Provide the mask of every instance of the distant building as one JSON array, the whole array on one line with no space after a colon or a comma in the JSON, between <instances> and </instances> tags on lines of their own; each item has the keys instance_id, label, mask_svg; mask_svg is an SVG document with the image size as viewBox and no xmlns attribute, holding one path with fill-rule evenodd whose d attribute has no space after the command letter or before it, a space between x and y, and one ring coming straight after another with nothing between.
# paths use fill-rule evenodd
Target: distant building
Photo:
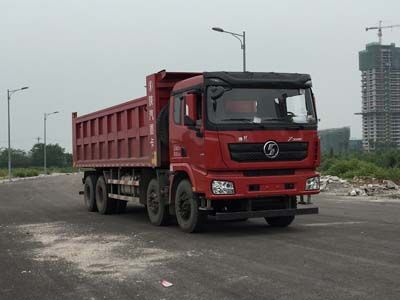
<instances>
[{"instance_id":1,"label":"distant building","mask_svg":"<svg viewBox=\"0 0 400 300\"><path fill-rule=\"evenodd\" d=\"M371 43L366 45L366 49L359 52L359 68L361 72L362 102L362 127L363 139L362 141L363 149L367 151L372 151L377 148L390 147L395 147L400 148L400 48L395 46L395 44L386 45L382 45L378 43Z\"/></svg>"},{"instance_id":2,"label":"distant building","mask_svg":"<svg viewBox=\"0 0 400 300\"><path fill-rule=\"evenodd\" d=\"M350 127L344 127L338 128L321 130L318 132L321 142L321 152L326 154L330 153L335 154L346 152L349 150Z\"/></svg>"},{"instance_id":3,"label":"distant building","mask_svg":"<svg viewBox=\"0 0 400 300\"><path fill-rule=\"evenodd\" d=\"M351 151L355 152L355 151L359 152L363 150L363 146L362 141L361 139L350 139L349 142L349 149L347 150Z\"/></svg>"}]
</instances>

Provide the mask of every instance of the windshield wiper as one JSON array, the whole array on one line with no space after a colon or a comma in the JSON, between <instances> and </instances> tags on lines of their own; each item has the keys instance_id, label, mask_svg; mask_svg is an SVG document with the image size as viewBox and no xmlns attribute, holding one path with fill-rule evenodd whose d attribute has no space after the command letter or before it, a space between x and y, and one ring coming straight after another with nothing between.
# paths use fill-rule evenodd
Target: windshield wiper
<instances>
[{"instance_id":1,"label":"windshield wiper","mask_svg":"<svg viewBox=\"0 0 400 300\"><path fill-rule=\"evenodd\" d=\"M254 122L253 119L243 118L225 118L227 119L222 119L219 121L249 121L247 122L252 123Z\"/></svg>"},{"instance_id":2,"label":"windshield wiper","mask_svg":"<svg viewBox=\"0 0 400 300\"><path fill-rule=\"evenodd\" d=\"M287 119L283 118L263 118L262 121L284 121Z\"/></svg>"}]
</instances>

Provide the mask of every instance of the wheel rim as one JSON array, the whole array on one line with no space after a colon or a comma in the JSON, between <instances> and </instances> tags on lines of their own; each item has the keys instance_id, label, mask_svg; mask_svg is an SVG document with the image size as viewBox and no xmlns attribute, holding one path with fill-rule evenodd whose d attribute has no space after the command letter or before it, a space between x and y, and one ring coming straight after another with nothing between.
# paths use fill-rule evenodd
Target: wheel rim
<instances>
[{"instance_id":1,"label":"wheel rim","mask_svg":"<svg viewBox=\"0 0 400 300\"><path fill-rule=\"evenodd\" d=\"M185 221L189 220L191 216L191 205L189 195L185 192L183 192L179 195L178 200L178 212L180 217Z\"/></svg>"},{"instance_id":2,"label":"wheel rim","mask_svg":"<svg viewBox=\"0 0 400 300\"><path fill-rule=\"evenodd\" d=\"M157 193L155 189L153 188L149 191L148 196L148 207L151 213L152 213L155 215L158 213L160 204L159 198Z\"/></svg>"}]
</instances>

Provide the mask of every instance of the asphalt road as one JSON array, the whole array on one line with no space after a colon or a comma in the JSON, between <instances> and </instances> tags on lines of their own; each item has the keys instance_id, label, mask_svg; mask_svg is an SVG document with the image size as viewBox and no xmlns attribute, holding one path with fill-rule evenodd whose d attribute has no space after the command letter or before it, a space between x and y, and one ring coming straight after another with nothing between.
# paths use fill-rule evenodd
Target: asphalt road
<instances>
[{"instance_id":1,"label":"asphalt road","mask_svg":"<svg viewBox=\"0 0 400 300\"><path fill-rule=\"evenodd\" d=\"M313 199L320 208L320 215L298 217L290 228L282 229L270 228L263 219L256 219L245 222L233 222L221 223L210 221L202 234L185 234L175 225L164 227L155 227L149 224L144 209L138 206L128 206L127 214L106 216L85 211L82 199L77 193L81 189L79 175L68 175L0 185L0 299L208 299L400 299L400 200L365 198L346 198L323 194ZM161 285L161 279L170 282L174 285L167 288Z\"/></svg>"}]
</instances>

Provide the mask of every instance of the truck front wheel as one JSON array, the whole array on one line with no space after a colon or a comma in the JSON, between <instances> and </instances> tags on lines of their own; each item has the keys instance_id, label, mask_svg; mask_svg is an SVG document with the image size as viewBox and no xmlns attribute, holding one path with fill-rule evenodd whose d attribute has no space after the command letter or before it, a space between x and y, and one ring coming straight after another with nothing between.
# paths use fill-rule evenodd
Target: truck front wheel
<instances>
[{"instance_id":1,"label":"truck front wheel","mask_svg":"<svg viewBox=\"0 0 400 300\"><path fill-rule=\"evenodd\" d=\"M86 177L84 185L84 202L86 207L88 211L92 212L97 211L97 209L95 197L95 193L96 177L92 175L90 175Z\"/></svg>"},{"instance_id":2,"label":"truck front wheel","mask_svg":"<svg viewBox=\"0 0 400 300\"><path fill-rule=\"evenodd\" d=\"M159 183L158 183L157 179L153 178L149 182L146 195L146 204L148 216L151 223L157 226L165 225L168 220L168 214L167 207L162 199L160 195Z\"/></svg>"},{"instance_id":3,"label":"truck front wheel","mask_svg":"<svg viewBox=\"0 0 400 300\"><path fill-rule=\"evenodd\" d=\"M275 227L286 227L290 225L293 221L295 217L296 216L282 216L280 217L273 217L265 218L266 221L270 226Z\"/></svg>"},{"instance_id":4,"label":"truck front wheel","mask_svg":"<svg viewBox=\"0 0 400 300\"><path fill-rule=\"evenodd\" d=\"M178 223L181 229L185 232L192 233L200 230L202 225L205 221L206 215L204 214L198 209L199 205L197 199L193 198L192 185L188 180L184 179L178 184L175 195L175 210Z\"/></svg>"},{"instance_id":5,"label":"truck front wheel","mask_svg":"<svg viewBox=\"0 0 400 300\"><path fill-rule=\"evenodd\" d=\"M111 214L115 212L116 206L116 201L113 199L108 197L107 184L106 186L105 180L103 176L102 176L98 178L96 186L96 203L99 213L104 214Z\"/></svg>"}]
</instances>

